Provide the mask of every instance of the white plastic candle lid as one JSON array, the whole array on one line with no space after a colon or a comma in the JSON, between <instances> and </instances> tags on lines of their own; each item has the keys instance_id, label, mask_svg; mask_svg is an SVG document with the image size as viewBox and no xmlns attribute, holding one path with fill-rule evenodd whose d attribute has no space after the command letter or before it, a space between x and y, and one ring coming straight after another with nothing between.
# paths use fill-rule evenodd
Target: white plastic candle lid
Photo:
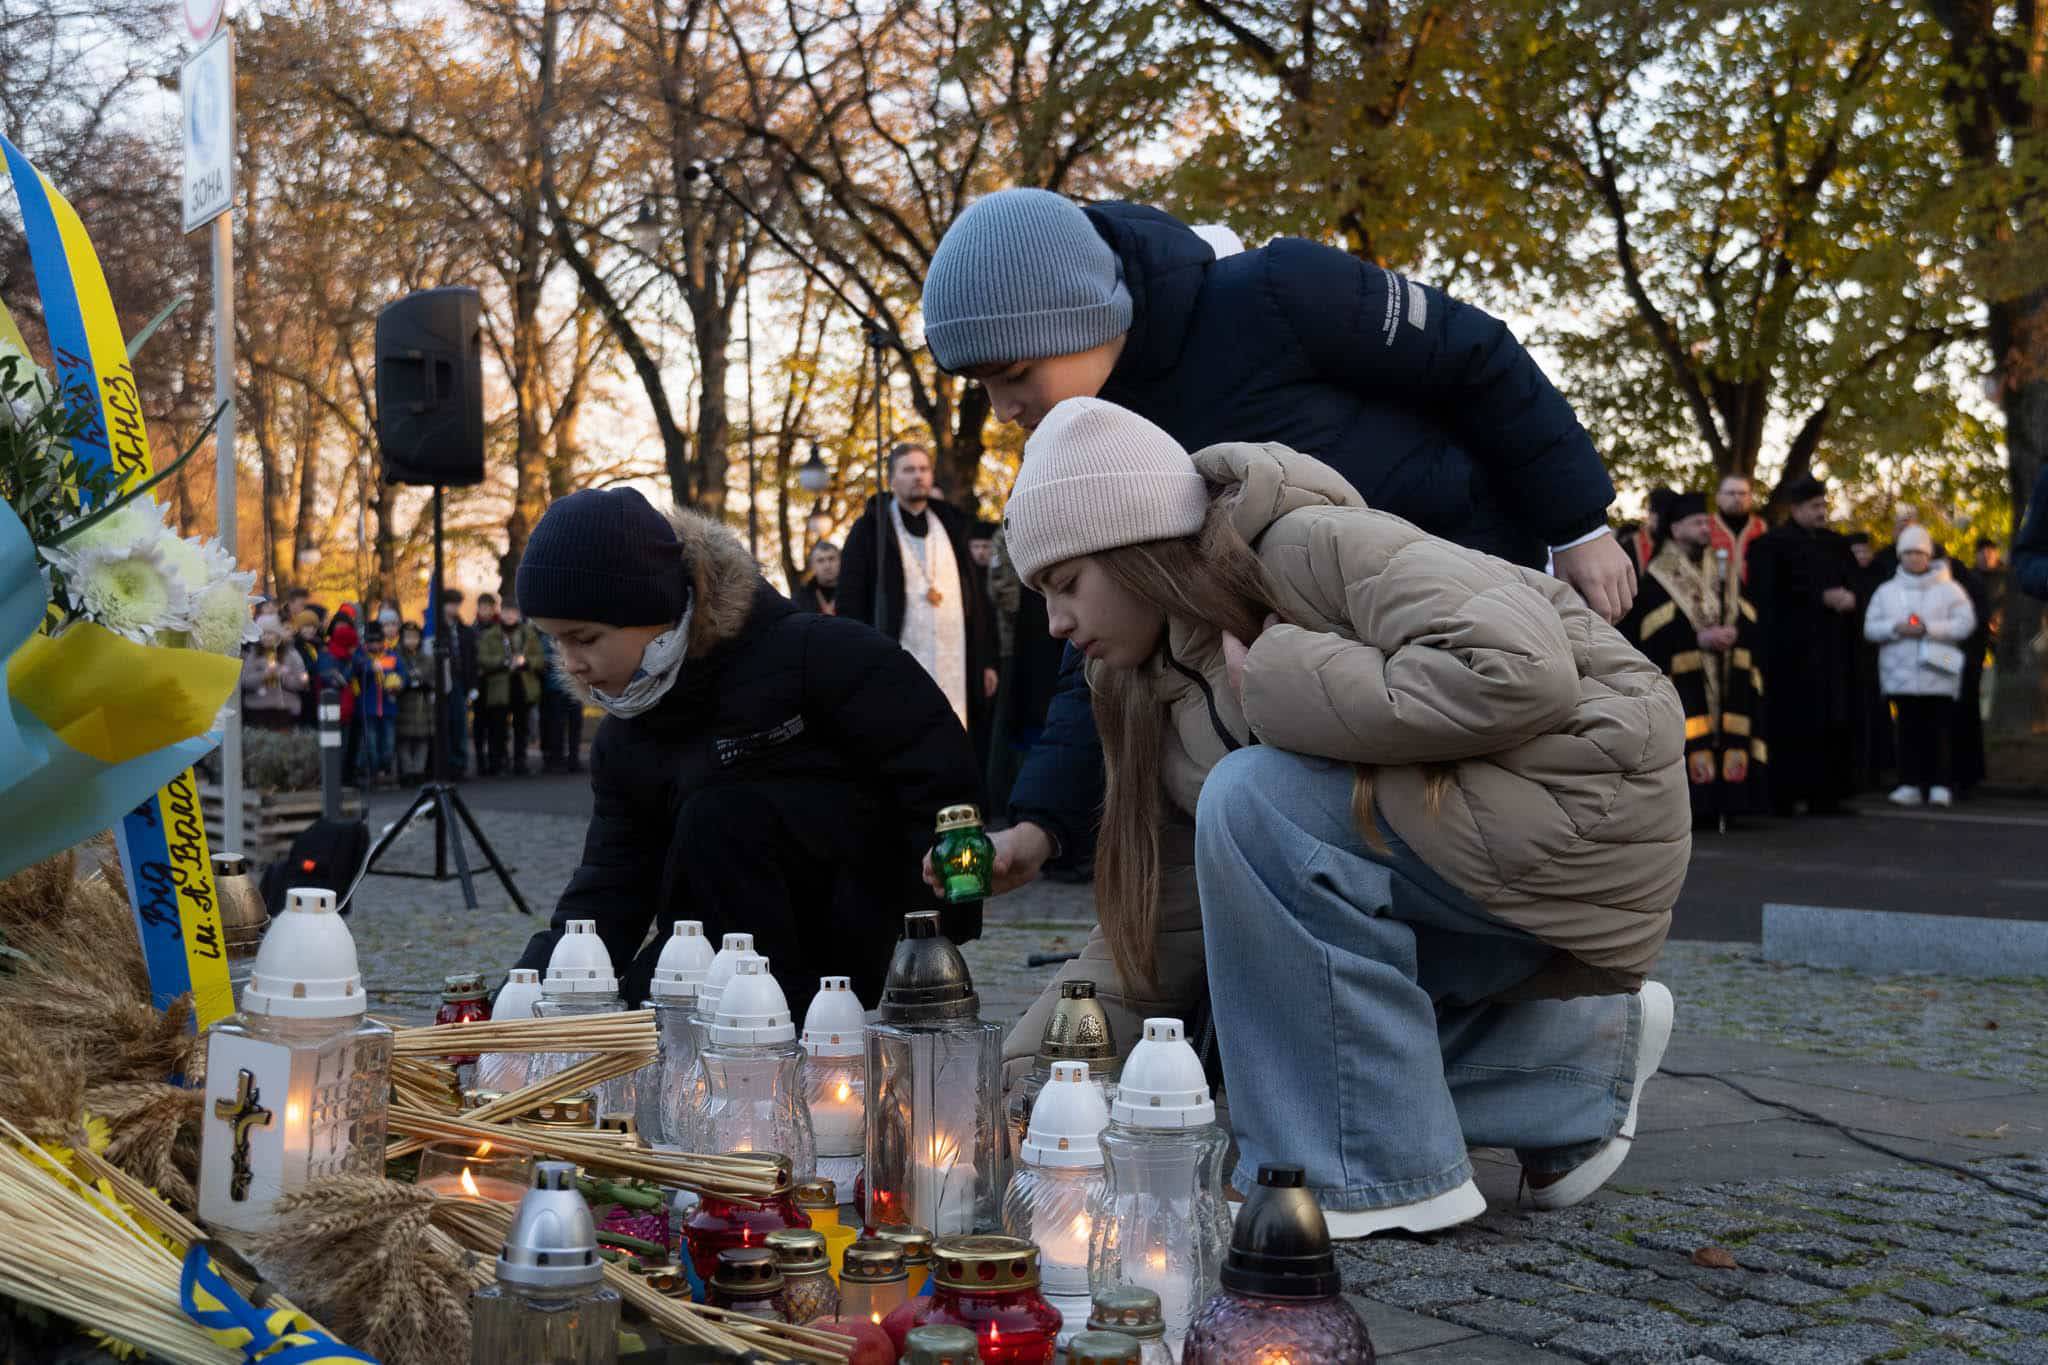
<instances>
[{"instance_id":1,"label":"white plastic candle lid","mask_svg":"<svg viewBox=\"0 0 2048 1365\"><path fill-rule=\"evenodd\" d=\"M288 890L284 911L273 919L261 942L249 980L242 989L241 1008L251 1014L290 1018L340 1018L362 1014L367 1008L355 945L347 925L337 913L335 893L320 888L296 888Z\"/></svg>"},{"instance_id":2,"label":"white plastic candle lid","mask_svg":"<svg viewBox=\"0 0 2048 1365\"><path fill-rule=\"evenodd\" d=\"M850 977L831 976L820 979L820 988L807 1010L802 1037L803 1046L810 1055L820 1057L847 1057L864 1055L865 1017L860 1001L850 988Z\"/></svg>"},{"instance_id":3,"label":"white plastic candle lid","mask_svg":"<svg viewBox=\"0 0 2048 1365\"><path fill-rule=\"evenodd\" d=\"M1170 1129L1194 1127L1214 1123L1216 1113L1200 1058L1185 1039L1182 1021L1170 1018L1146 1019L1142 1037L1125 1062L1110 1113L1116 1121L1139 1127Z\"/></svg>"},{"instance_id":4,"label":"white plastic candle lid","mask_svg":"<svg viewBox=\"0 0 2048 1365\"><path fill-rule=\"evenodd\" d=\"M534 1007L542 997L539 971L528 968L515 968L510 971L506 983L501 989L492 1009L492 1020L522 1020L534 1017Z\"/></svg>"},{"instance_id":5,"label":"white plastic candle lid","mask_svg":"<svg viewBox=\"0 0 2048 1365\"><path fill-rule=\"evenodd\" d=\"M670 937L663 945L649 990L656 999L671 1001L694 997L708 974L715 955L703 933L701 921L679 920L674 924Z\"/></svg>"},{"instance_id":6,"label":"white plastic candle lid","mask_svg":"<svg viewBox=\"0 0 2048 1365\"><path fill-rule=\"evenodd\" d=\"M769 971L769 960L755 954L738 960L733 977L721 996L718 1012L709 1031L712 1042L722 1044L769 1044L794 1042L796 1035L786 996Z\"/></svg>"},{"instance_id":7,"label":"white plastic candle lid","mask_svg":"<svg viewBox=\"0 0 2048 1365\"><path fill-rule=\"evenodd\" d=\"M1098 1137L1110 1118L1099 1087L1091 1081L1087 1063L1078 1061L1060 1061L1053 1064L1051 1080L1039 1091L1033 1105L1027 1135L1018 1152L1022 1163L1040 1167L1099 1167L1104 1164Z\"/></svg>"},{"instance_id":8,"label":"white plastic candle lid","mask_svg":"<svg viewBox=\"0 0 2048 1365\"><path fill-rule=\"evenodd\" d=\"M617 994L618 982L609 952L597 932L594 920L570 920L553 948L542 987L545 995L603 993Z\"/></svg>"},{"instance_id":9,"label":"white plastic candle lid","mask_svg":"<svg viewBox=\"0 0 2048 1365\"><path fill-rule=\"evenodd\" d=\"M708 1015L715 1015L718 999L733 975L736 963L744 957L755 956L753 935L743 933L729 933L724 936L721 947L711 961L705 978L698 988L699 1012Z\"/></svg>"}]
</instances>

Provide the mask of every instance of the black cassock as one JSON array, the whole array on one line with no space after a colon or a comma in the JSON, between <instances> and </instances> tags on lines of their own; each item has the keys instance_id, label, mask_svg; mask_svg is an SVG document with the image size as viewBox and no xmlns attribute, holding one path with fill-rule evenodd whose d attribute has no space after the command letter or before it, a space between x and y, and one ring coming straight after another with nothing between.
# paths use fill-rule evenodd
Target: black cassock
<instances>
[{"instance_id":1,"label":"black cassock","mask_svg":"<svg viewBox=\"0 0 2048 1365\"><path fill-rule=\"evenodd\" d=\"M1838 612L1826 607L1822 597L1829 588L1856 589L1858 570L1846 538L1828 529L1809 530L1789 521L1753 544L1748 589L1763 622L1764 671L1769 687L1764 706L1772 760L1771 799L1776 812L1789 815L1796 800L1823 811L1837 807L1854 792L1857 769L1857 643L1861 637L1861 619L1854 611Z\"/></svg>"},{"instance_id":2,"label":"black cassock","mask_svg":"<svg viewBox=\"0 0 2048 1365\"><path fill-rule=\"evenodd\" d=\"M1763 811L1770 754L1762 712L1766 683L1761 664L1762 633L1758 615L1734 575L1719 573L1715 557L1691 552L1675 541L1665 541L1645 568L1632 609L1620 626L1622 633L1672 680L1685 714L1687 770L1695 822ZM1726 624L1735 625L1738 639L1731 649L1718 653L1701 648L1698 637L1703 628Z\"/></svg>"}]
</instances>

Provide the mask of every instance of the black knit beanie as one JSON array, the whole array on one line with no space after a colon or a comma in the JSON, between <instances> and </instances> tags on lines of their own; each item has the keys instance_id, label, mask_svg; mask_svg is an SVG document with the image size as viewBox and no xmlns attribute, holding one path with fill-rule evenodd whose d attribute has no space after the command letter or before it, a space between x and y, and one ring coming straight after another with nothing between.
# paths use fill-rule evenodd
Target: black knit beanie
<instances>
[{"instance_id":1,"label":"black knit beanie","mask_svg":"<svg viewBox=\"0 0 2048 1365\"><path fill-rule=\"evenodd\" d=\"M596 622L624 627L675 624L684 613L691 567L667 519L633 489L585 489L553 503L530 536L517 573L515 596L527 616Z\"/></svg>"}]
</instances>

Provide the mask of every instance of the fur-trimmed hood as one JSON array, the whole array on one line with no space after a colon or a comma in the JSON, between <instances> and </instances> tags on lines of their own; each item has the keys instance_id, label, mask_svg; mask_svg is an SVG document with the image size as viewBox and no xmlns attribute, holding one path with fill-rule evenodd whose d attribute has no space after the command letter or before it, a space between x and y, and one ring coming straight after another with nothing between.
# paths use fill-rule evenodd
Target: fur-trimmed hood
<instances>
[{"instance_id":1,"label":"fur-trimmed hood","mask_svg":"<svg viewBox=\"0 0 2048 1365\"><path fill-rule=\"evenodd\" d=\"M735 534L722 523L700 512L672 505L663 510L691 568L691 630L685 660L699 660L737 636L745 626L764 583L758 569ZM584 703L592 700L589 688L569 674L558 651L552 654L553 676Z\"/></svg>"}]
</instances>

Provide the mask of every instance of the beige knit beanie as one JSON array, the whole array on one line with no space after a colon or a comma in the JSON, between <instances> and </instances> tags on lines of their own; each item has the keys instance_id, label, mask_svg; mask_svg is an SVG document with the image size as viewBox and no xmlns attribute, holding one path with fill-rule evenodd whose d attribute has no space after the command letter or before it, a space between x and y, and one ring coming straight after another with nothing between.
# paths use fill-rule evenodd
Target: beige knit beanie
<instances>
[{"instance_id":1,"label":"beige knit beanie","mask_svg":"<svg viewBox=\"0 0 2048 1365\"><path fill-rule=\"evenodd\" d=\"M1026 443L1022 469L1003 514L1010 557L1023 581L1036 588L1038 574L1066 560L1121 546L1192 536L1202 529L1209 505L1208 487L1189 454L1169 434L1138 414L1096 398L1076 397L1055 405Z\"/></svg>"}]
</instances>

